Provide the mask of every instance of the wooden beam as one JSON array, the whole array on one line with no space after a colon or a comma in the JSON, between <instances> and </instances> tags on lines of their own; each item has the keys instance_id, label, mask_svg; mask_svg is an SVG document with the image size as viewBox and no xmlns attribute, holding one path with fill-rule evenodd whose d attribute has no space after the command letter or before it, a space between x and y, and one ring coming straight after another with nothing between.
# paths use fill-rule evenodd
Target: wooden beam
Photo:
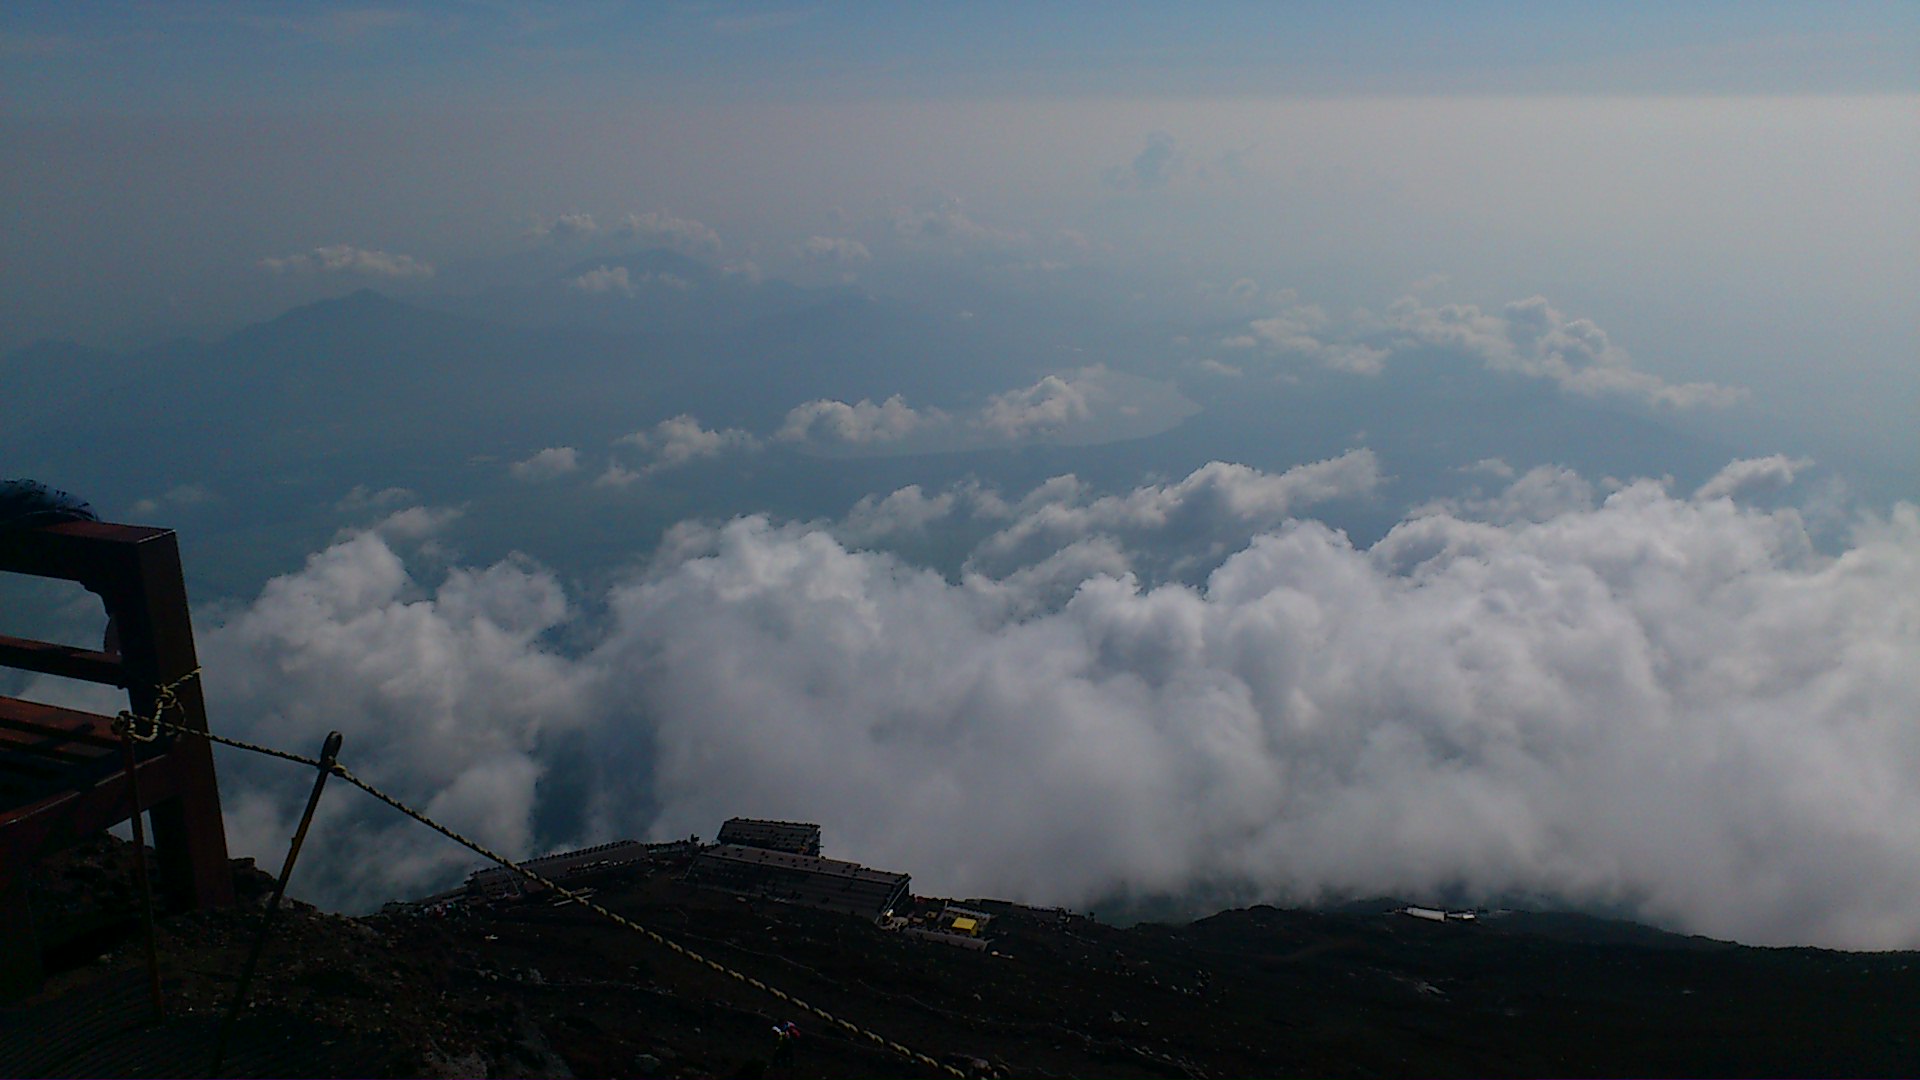
<instances>
[{"instance_id":1,"label":"wooden beam","mask_svg":"<svg viewBox=\"0 0 1920 1080\"><path fill-rule=\"evenodd\" d=\"M124 687L126 683L119 654L8 636L0 634L0 665L45 674L114 686Z\"/></svg>"},{"instance_id":2,"label":"wooden beam","mask_svg":"<svg viewBox=\"0 0 1920 1080\"><path fill-rule=\"evenodd\" d=\"M0 727L31 733L56 734L67 741L89 744L110 750L118 747L120 740L112 732L112 720L105 716L9 697L0 697Z\"/></svg>"}]
</instances>

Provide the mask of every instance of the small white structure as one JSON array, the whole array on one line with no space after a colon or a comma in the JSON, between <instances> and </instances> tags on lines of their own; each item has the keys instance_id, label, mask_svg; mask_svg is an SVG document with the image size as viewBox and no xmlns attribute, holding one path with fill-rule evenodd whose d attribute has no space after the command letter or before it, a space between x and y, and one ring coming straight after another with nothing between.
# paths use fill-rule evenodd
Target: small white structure
<instances>
[{"instance_id":1,"label":"small white structure","mask_svg":"<svg viewBox=\"0 0 1920 1080\"><path fill-rule=\"evenodd\" d=\"M1477 922L1477 914L1471 910L1448 911L1441 909L1416 906L1410 906L1400 909L1401 913L1411 917L1427 921L1442 922Z\"/></svg>"}]
</instances>

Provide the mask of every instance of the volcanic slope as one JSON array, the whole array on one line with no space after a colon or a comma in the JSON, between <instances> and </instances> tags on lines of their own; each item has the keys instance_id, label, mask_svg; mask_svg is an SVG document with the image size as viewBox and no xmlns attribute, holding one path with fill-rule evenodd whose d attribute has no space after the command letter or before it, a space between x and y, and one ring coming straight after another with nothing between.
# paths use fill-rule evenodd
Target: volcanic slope
<instances>
[{"instance_id":1,"label":"volcanic slope","mask_svg":"<svg viewBox=\"0 0 1920 1080\"><path fill-rule=\"evenodd\" d=\"M1910 1024L1920 997L1920 954L1750 948L1579 916L1487 915L1472 923L1429 923L1380 906L1334 913L1254 907L1179 925L1108 926L1082 915L976 900L965 904L994 914L979 952L883 931L864 919L696 888L682 880L685 865L667 859L601 876L594 899L721 963L974 1075L1064 1077L1920 1074L1920 1042ZM257 1039L292 1037L328 1048L328 1055L271 1062L288 1075L592 1075L852 1077L932 1072L551 896L492 904L392 905L384 915L348 919L296 905L277 920L248 1009ZM228 999L255 925L265 875L242 869L243 910L163 917L159 933L171 1028L145 1028L144 998L111 988L143 985L143 954L131 915L125 848L103 840L46 869L36 895L44 930L69 937L51 958L59 968L37 999L0 1012L0 1041L20 1052L47 1017L75 1019L109 998L126 1014L120 1032L91 1041L157 1076L205 1069L192 1047ZM92 1061L84 1047L33 1065L37 1075L81 1075ZM790 1020L802 1033L778 1062L773 1026ZM942 901L915 900L917 911L938 912Z\"/></svg>"}]
</instances>

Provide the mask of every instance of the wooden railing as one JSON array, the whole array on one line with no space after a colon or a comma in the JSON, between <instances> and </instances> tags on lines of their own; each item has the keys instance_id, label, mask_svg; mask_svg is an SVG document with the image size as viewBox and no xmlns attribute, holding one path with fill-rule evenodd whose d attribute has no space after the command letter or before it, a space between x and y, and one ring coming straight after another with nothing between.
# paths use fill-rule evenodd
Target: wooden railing
<instances>
[{"instance_id":1,"label":"wooden railing","mask_svg":"<svg viewBox=\"0 0 1920 1080\"><path fill-rule=\"evenodd\" d=\"M130 776L122 740L113 732L113 717L0 696L0 993L39 982L39 949L26 889L28 872L41 858L133 817L132 787L150 818L162 893L175 910L230 905L234 897L211 749L203 739L173 737L137 744ZM164 720L204 732L207 724L182 573L176 537L171 530L87 521L78 521L0 533L0 571L69 580L99 595L111 620L110 640L97 650L0 635L0 666L125 688L131 713L153 716L160 688L174 686Z\"/></svg>"}]
</instances>

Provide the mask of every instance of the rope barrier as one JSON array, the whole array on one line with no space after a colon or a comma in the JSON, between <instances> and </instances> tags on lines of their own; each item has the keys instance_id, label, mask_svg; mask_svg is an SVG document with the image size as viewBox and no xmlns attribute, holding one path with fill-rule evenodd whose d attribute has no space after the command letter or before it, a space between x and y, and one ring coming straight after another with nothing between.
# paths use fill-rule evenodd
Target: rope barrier
<instances>
[{"instance_id":1,"label":"rope barrier","mask_svg":"<svg viewBox=\"0 0 1920 1080\"><path fill-rule=\"evenodd\" d=\"M157 705L150 717L122 711L114 723L115 732L140 741L151 741L163 733L198 736L211 742L330 772L408 817L428 827L477 854L596 913L622 927L635 932L681 956L805 1012L848 1033L945 1074L966 1080L968 1074L807 1002L761 980L731 968L690 949L498 853L444 825L358 776L336 760L330 767L320 760L160 720L160 715L172 707L176 690L199 674L198 668L156 692ZM134 732L136 723L151 727L144 737Z\"/></svg>"},{"instance_id":2,"label":"rope barrier","mask_svg":"<svg viewBox=\"0 0 1920 1080\"><path fill-rule=\"evenodd\" d=\"M154 707L150 716L143 716L128 710L120 711L111 729L124 739L145 743L153 742L160 736L162 726L175 727L165 723L160 718L177 705L177 690L200 675L201 669L196 667L177 679L156 689Z\"/></svg>"}]
</instances>

